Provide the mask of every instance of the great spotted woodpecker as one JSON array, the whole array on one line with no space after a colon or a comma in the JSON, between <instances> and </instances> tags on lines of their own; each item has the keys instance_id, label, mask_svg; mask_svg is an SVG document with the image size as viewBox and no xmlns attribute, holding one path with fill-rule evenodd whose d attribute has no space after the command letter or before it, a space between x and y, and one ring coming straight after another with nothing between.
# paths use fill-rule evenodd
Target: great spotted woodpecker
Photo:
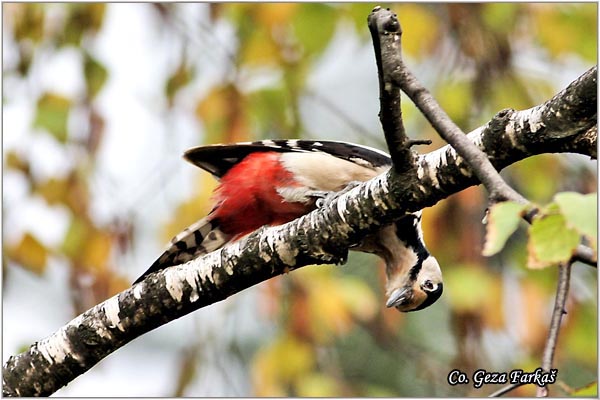
<instances>
[{"instance_id":1,"label":"great spotted woodpecker","mask_svg":"<svg viewBox=\"0 0 600 400\"><path fill-rule=\"evenodd\" d=\"M288 222L315 209L319 199L340 191L353 182L369 180L391 168L391 159L385 152L368 147L344 142L299 140L265 140L265 141L195 147L185 152L184 159L214 175L220 182L214 194L215 206L207 216L193 224L172 239L170 246L135 283L140 282L150 273L185 262L213 251L265 225L276 225ZM410 214L366 237L354 250L374 253L385 260L387 277L386 290L388 298L386 305L405 312L420 310L434 303L441 295L443 288L441 271L437 261L426 249L421 232L421 212Z\"/></svg>"}]
</instances>

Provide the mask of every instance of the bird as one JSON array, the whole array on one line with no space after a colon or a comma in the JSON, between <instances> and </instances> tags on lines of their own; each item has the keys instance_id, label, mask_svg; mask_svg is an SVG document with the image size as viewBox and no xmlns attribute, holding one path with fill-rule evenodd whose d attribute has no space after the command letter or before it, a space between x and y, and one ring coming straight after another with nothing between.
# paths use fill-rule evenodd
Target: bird
<instances>
[{"instance_id":1,"label":"bird","mask_svg":"<svg viewBox=\"0 0 600 400\"><path fill-rule=\"evenodd\" d=\"M173 238L168 248L133 284L141 282L151 273L186 262L213 251L248 234L265 225L272 226L286 223L312 211L339 192L385 172L393 165L390 156L381 150L362 145L339 141L276 139L230 144L217 144L194 147L184 152L184 159L212 174L220 182L213 194L214 206L207 216L194 223ZM411 213L367 236L351 249L375 254L385 261L387 307L404 312L421 310L436 302L443 292L442 274L438 261L426 249L421 228L421 211Z\"/></svg>"}]
</instances>

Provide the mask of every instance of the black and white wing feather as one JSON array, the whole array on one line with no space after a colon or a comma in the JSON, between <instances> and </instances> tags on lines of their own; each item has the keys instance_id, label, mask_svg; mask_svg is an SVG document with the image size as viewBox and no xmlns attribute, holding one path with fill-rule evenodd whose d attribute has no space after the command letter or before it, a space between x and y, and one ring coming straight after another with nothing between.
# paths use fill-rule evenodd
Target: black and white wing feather
<instances>
[{"instance_id":1,"label":"black and white wing feather","mask_svg":"<svg viewBox=\"0 0 600 400\"><path fill-rule=\"evenodd\" d=\"M232 144L222 144L202 146L189 149L184 154L185 159L195 165L209 172L217 178L221 177L234 166L251 153L260 152L279 152L283 153L294 152L314 153L322 152L367 168L376 169L383 169L391 166L391 157L383 151L366 146L343 142L333 141L291 140L280 139L282 140L267 140L252 142L244 142Z\"/></svg>"}]
</instances>

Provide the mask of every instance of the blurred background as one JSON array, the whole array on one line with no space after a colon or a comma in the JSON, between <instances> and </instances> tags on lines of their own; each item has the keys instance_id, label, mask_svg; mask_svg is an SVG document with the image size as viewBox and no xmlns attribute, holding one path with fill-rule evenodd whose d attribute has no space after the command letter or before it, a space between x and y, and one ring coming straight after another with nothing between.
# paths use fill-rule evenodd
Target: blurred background
<instances>
[{"instance_id":1,"label":"blurred background","mask_svg":"<svg viewBox=\"0 0 600 400\"><path fill-rule=\"evenodd\" d=\"M172 236L209 211L214 179L180 158L186 148L203 144L281 138L344 140L386 149L379 123L377 73L366 18L375 4L92 4L3 4L3 316L2 321L3 361L51 333L88 308L124 289L152 263ZM529 270L526 265L526 231L521 227L498 257L482 258L486 193L479 186L457 194L424 211L424 234L429 248L442 265L445 281L444 297L428 309L405 315L385 308L383 267L377 257L353 252L346 266L311 266L271 280L146 334L113 354L57 393L62 396L487 396L500 386L448 385L446 376L455 367L470 375L480 367L489 371L534 370L540 363L556 289L557 269ZM406 62L463 130L470 132L504 108L525 109L545 101L597 62L597 4L498 4L413 4L389 5L399 16L404 31L403 49ZM597 269L574 264L568 305L555 360L559 382L550 391L555 397L573 394L597 380ZM595 192L597 163L578 155L544 155L528 159L506 169L502 174L520 193L543 205L558 191ZM402 107L410 137L433 139L433 146L419 148L423 153L445 145L406 98ZM533 396L535 387L521 387L512 395ZM593 384L586 393L596 395Z\"/></svg>"}]
</instances>

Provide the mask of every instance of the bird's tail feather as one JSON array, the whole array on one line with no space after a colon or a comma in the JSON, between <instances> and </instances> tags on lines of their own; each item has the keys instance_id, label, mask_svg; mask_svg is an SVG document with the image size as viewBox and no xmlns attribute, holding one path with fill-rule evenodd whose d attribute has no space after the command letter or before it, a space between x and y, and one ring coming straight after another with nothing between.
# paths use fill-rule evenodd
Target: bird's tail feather
<instances>
[{"instance_id":1,"label":"bird's tail feather","mask_svg":"<svg viewBox=\"0 0 600 400\"><path fill-rule=\"evenodd\" d=\"M207 254L221 247L225 244L230 241L231 237L220 230L218 222L210 217L210 215L192 224L173 238L169 246L165 251L151 266L148 270L137 279L134 283L135 284L143 280L149 274L171 266L182 264L202 255Z\"/></svg>"}]
</instances>

